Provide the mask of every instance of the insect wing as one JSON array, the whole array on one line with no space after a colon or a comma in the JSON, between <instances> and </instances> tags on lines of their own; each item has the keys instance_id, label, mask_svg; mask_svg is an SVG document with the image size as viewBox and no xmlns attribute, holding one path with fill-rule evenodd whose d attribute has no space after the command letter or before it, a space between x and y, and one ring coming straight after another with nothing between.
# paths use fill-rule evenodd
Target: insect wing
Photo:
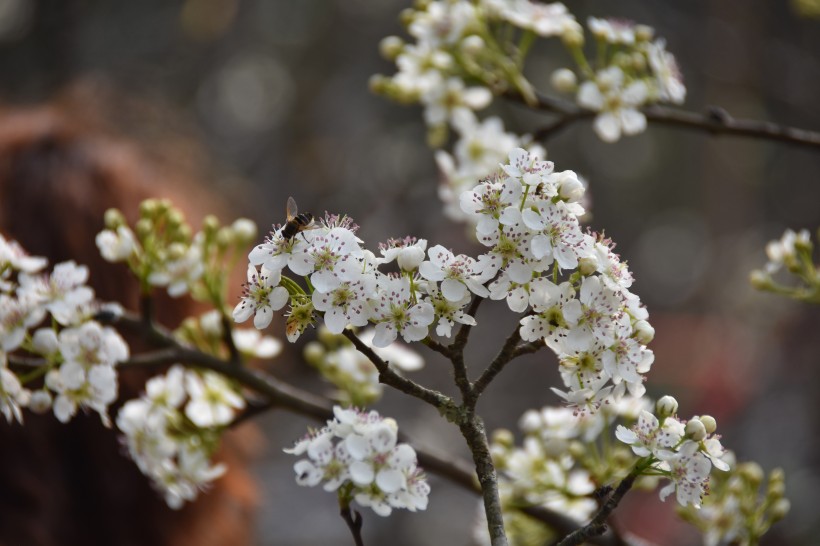
<instances>
[{"instance_id":1,"label":"insect wing","mask_svg":"<svg viewBox=\"0 0 820 546\"><path fill-rule=\"evenodd\" d=\"M289 197L287 202L286 217L287 222L289 222L295 218L298 214L298 209L297 205L295 201L292 197Z\"/></svg>"}]
</instances>

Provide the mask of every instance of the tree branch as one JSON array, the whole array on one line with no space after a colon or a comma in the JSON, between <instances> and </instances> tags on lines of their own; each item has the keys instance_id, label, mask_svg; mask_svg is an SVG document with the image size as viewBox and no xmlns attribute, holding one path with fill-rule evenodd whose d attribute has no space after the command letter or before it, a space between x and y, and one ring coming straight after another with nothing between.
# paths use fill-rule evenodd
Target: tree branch
<instances>
[{"instance_id":1,"label":"tree branch","mask_svg":"<svg viewBox=\"0 0 820 546\"><path fill-rule=\"evenodd\" d=\"M557 546L575 546L602 534L606 531L606 520L617 506L625 494L630 490L636 479L641 473L644 468L637 464L630 473L623 479L615 490L598 512L588 524L574 531L565 537Z\"/></svg>"},{"instance_id":2,"label":"tree branch","mask_svg":"<svg viewBox=\"0 0 820 546\"><path fill-rule=\"evenodd\" d=\"M471 402L474 406L480 396L490 383L516 355L516 348L521 338L517 324L515 329L507 339L496 357L473 384Z\"/></svg>"},{"instance_id":3,"label":"tree branch","mask_svg":"<svg viewBox=\"0 0 820 546\"><path fill-rule=\"evenodd\" d=\"M782 142L793 145L820 150L820 132L797 128L766 121L733 118L726 110L713 106L704 114L657 105L650 105L641 109L650 123L709 133L714 136L725 135ZM597 112L580 108L572 102L540 93L536 93L535 109L556 114L558 118L553 123L533 132L533 139L542 141L548 139L575 122L595 118ZM513 101L526 105L522 95L509 91L504 96Z\"/></svg>"},{"instance_id":4,"label":"tree branch","mask_svg":"<svg viewBox=\"0 0 820 546\"><path fill-rule=\"evenodd\" d=\"M456 406L455 402L449 397L437 391L428 389L397 373L383 360L377 355L373 349L358 338L351 330L346 329L341 333L353 343L357 350L364 354L375 365L379 372L379 381L411 396L415 397L432 405L446 415L452 413Z\"/></svg>"},{"instance_id":5,"label":"tree branch","mask_svg":"<svg viewBox=\"0 0 820 546\"><path fill-rule=\"evenodd\" d=\"M340 508L340 514L350 530L356 546L365 546L361 535L361 530L363 522L361 514L357 511L353 510L348 505Z\"/></svg>"},{"instance_id":6,"label":"tree branch","mask_svg":"<svg viewBox=\"0 0 820 546\"><path fill-rule=\"evenodd\" d=\"M469 447L472 454L481 490L492 546L506 546L508 542L506 537L498 488L496 471L492 461L486 434L483 423L479 417L473 413L469 419L465 419L460 425L460 429Z\"/></svg>"}]
</instances>

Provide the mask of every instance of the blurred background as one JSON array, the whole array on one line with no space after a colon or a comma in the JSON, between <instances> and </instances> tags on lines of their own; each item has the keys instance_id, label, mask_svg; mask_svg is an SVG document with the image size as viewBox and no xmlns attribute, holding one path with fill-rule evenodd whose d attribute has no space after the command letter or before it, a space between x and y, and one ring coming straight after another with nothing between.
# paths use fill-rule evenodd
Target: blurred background
<instances>
[{"instance_id":1,"label":"blurred background","mask_svg":"<svg viewBox=\"0 0 820 546\"><path fill-rule=\"evenodd\" d=\"M222 220L247 215L264 230L284 219L286 198L292 194L303 211L349 213L361 227L360 236L372 247L389 237L412 234L467 253L476 251L462 228L443 217L436 195L438 177L418 107L399 106L367 92L370 75L394 71L376 52L381 37L403 33L397 15L408 3L396 0L140 0L0 0L0 99L4 117L19 108L48 103L105 126L106 133L137 146L148 160L186 172L227 211ZM608 146L584 122L556 135L545 145L558 170L573 169L590 181L592 226L614 239L637 279L633 289L647 305L658 336L651 346L657 357L649 381L650 395L674 394L685 415L709 413L717 417L724 444L734 449L739 460L757 460L766 470L784 467L793 511L768 535L767 544L811 544L820 531L816 505L820 497L820 366L819 309L752 291L746 276L765 263L764 245L788 227L816 229L820 223L820 150L650 126L646 133ZM579 20L591 15L623 17L654 26L679 61L688 90L685 107L696 112L717 104L732 114L820 131L820 20L811 18L812 4L758 0L624 1L566 1ZM253 544L350 544L332 495L294 484L291 457L280 452L314 423L277 411L257 419L266 440L251 465L259 496ZM366 544L467 544L479 500L432 475L433 494L427 512L380 518L365 510ZM556 381L553 358L543 352L512 365L489 390L481 406L489 429L511 427L525 410L560 403L547 387ZM457 431L421 404L389 392L376 409L395 418L420 445L466 455ZM622 512L639 533L661 544L694 544L699 538L671 517L673 503L660 504L653 493L646 504L634 499ZM513 317L485 304L470 352L477 366L516 326ZM328 390L300 360L298 344L268 368L278 376L321 393ZM546 91L550 73L570 61L558 43L535 49L527 76ZM550 117L499 103L492 108L518 133L546 125ZM450 390L448 367L427 352L428 365L417 379L439 389ZM281 336L281 322L271 332Z\"/></svg>"}]
</instances>

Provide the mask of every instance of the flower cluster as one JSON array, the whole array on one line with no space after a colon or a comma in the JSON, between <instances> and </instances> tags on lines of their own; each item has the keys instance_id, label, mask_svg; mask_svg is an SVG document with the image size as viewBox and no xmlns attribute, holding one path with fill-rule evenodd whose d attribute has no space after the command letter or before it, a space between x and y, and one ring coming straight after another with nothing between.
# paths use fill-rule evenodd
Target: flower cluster
<instances>
[{"instance_id":1,"label":"flower cluster","mask_svg":"<svg viewBox=\"0 0 820 546\"><path fill-rule=\"evenodd\" d=\"M579 87L577 74L563 67L554 73L552 79L553 86L560 92L577 92L576 101L581 106L599 113L594 122L594 128L599 137L606 142L615 142L623 135L633 135L644 131L646 127L646 118L639 108L645 105L660 102L680 104L684 101L686 92L679 69L673 55L666 50L665 41L661 38L655 39L653 29L644 25L637 25L629 21L595 18L591 17L587 25L597 44L596 69L592 68L583 55L581 42L569 44L575 59L581 59L578 72L584 80Z\"/></svg>"},{"instance_id":2,"label":"flower cluster","mask_svg":"<svg viewBox=\"0 0 820 546\"><path fill-rule=\"evenodd\" d=\"M774 469L765 483L763 469L756 463L733 464L730 471L716 475L710 484L710 494L704 501L702 508L698 510L690 506L679 507L678 512L682 517L700 529L703 534L705 546L716 546L720 544L756 544L773 523L783 518L790 511L790 503L785 497L784 475L781 469ZM760 488L765 484L765 491L761 495ZM730 451L723 459L732 457Z\"/></svg>"},{"instance_id":3,"label":"flower cluster","mask_svg":"<svg viewBox=\"0 0 820 546\"><path fill-rule=\"evenodd\" d=\"M621 425L616 428L616 437L631 447L635 455L644 458L652 468L671 481L659 491L662 500L674 492L680 505L691 505L699 509L704 496L708 491L709 478L712 467L725 471L729 470L729 464L721 458L726 454L715 431L716 425L714 418L707 416L694 417L688 421L682 421L673 415L678 403L668 396L658 401L659 418L645 410L641 412L636 423L630 429Z\"/></svg>"},{"instance_id":4,"label":"flower cluster","mask_svg":"<svg viewBox=\"0 0 820 546\"><path fill-rule=\"evenodd\" d=\"M119 411L116 423L122 433L130 455L140 469L164 495L169 506L177 510L187 501L193 501L200 491L226 471L224 464L211 465L210 459L217 446L222 429L234 420L237 411L245 407L245 401L233 385L220 375L212 372L187 370L175 365L163 376L157 376L147 382L145 394L141 398L129 401Z\"/></svg>"},{"instance_id":5,"label":"flower cluster","mask_svg":"<svg viewBox=\"0 0 820 546\"><path fill-rule=\"evenodd\" d=\"M751 275L751 282L756 288L784 295L796 299L812 303L820 303L820 277L817 273L817 268L813 256L813 245L809 231L804 229L797 232L787 229L780 239L769 242L766 246L766 251L769 261L762 270L753 271ZM783 282L779 282L782 276Z\"/></svg>"},{"instance_id":6,"label":"flower cluster","mask_svg":"<svg viewBox=\"0 0 820 546\"><path fill-rule=\"evenodd\" d=\"M189 293L196 299L220 305L224 298L225 278L222 265L231 255L247 245L256 235L256 225L248 219L238 219L230 226L220 226L218 220L212 216L206 217L202 230L195 234L181 211L173 206L168 200L148 199L140 205L140 218L132 231L121 212L115 209L106 210L105 219L106 228L96 236L96 243L104 259L111 262L125 262L144 286L153 286L165 288L170 296L179 297Z\"/></svg>"},{"instance_id":7,"label":"flower cluster","mask_svg":"<svg viewBox=\"0 0 820 546\"><path fill-rule=\"evenodd\" d=\"M71 261L57 264L50 274L43 272L46 260L28 256L19 245L0 236L0 409L8 420L15 419L22 422L22 406L42 413L53 407L54 414L61 422L68 422L80 407L98 412L104 423L108 424L107 408L116 399L118 387L115 365L128 359L129 349L123 339L112 329L101 325L91 317L101 308L94 299L94 291L87 286L88 269ZM26 374L16 375L9 367L8 354L27 353L35 356ZM30 385L43 376L46 380L33 391ZM37 328L48 316L53 320L51 326Z\"/></svg>"},{"instance_id":8,"label":"flower cluster","mask_svg":"<svg viewBox=\"0 0 820 546\"><path fill-rule=\"evenodd\" d=\"M311 433L284 452L299 456L307 455L294 464L297 483L306 486L315 486L321 483L326 491L338 491L341 501L347 505L352 499L362 506L372 508L377 515L388 516L394 508L403 508L413 511L426 509L430 488L422 471L417 465L415 452L410 445L397 443L397 425L392 419L380 417L376 411L366 412L354 409L346 409L336 406L334 410L335 418L327 422L327 426Z\"/></svg>"},{"instance_id":9,"label":"flower cluster","mask_svg":"<svg viewBox=\"0 0 820 546\"><path fill-rule=\"evenodd\" d=\"M513 95L534 106L538 101L532 85L524 76L524 64L534 38L559 37L577 62L577 72L563 67L553 74L552 83L558 92L574 94L577 105L598 112L593 129L607 143L644 131L647 119L639 108L657 102L682 103L686 93L675 59L667 50L663 39L654 37L654 29L626 21L590 18L587 26L597 45L595 63L588 61L584 52L584 29L562 3L543 4L527 0L433 0L404 11L403 20L413 41L408 43L395 36L386 37L381 44L382 55L396 64L397 72L391 76L374 76L370 84L375 91L400 102L422 104L431 144L438 149L447 142L449 132L454 131L457 137L451 151L437 150L436 159L445 180L439 191L447 214L455 220L463 220L457 197L477 180L491 175L511 150L522 147L543 159L546 152L527 135L518 135L506 129L502 120L495 115L480 120L476 112L490 106L494 96Z\"/></svg>"},{"instance_id":10,"label":"flower cluster","mask_svg":"<svg viewBox=\"0 0 820 546\"><path fill-rule=\"evenodd\" d=\"M638 298L628 290L633 278L608 239L584 232L579 223L584 188L573 171L555 172L553 164L517 147L495 175L460 195L461 210L476 227L476 238L489 249L477 257L454 253L440 245L427 246L427 241L393 240L382 246L380 258L363 247L349 218L327 217L322 224L293 237L283 237L281 227L251 252L246 295L234 309L234 319L241 322L253 316L256 327L269 325L273 312L291 302L287 333L292 342L322 312L327 329L337 335L349 326L360 327L371 324L374 328L373 346L386 347L401 336L407 343L427 338L433 325L438 336L451 337L454 324L475 325L475 319L464 311L473 297L505 300L511 311L527 314L521 321L520 336L524 341L545 343L558 355L566 391L557 391L570 405L595 410L606 400L620 397L627 392L636 397L644 394L643 377L653 363L653 354L646 346L654 334ZM295 275L306 277L310 295L283 273L286 267ZM384 274L378 268L396 259L402 272ZM557 283L562 272L568 275L567 280Z\"/></svg>"},{"instance_id":11,"label":"flower cluster","mask_svg":"<svg viewBox=\"0 0 820 546\"><path fill-rule=\"evenodd\" d=\"M519 428L525 437L519 447L515 444L513 433L505 429L497 430L492 435L491 452L499 477L499 487L506 529L511 543L540 544L555 538L552 530L518 511L524 507L543 507L571 517L580 524L589 520L598 508L599 501L593 493L602 485L610 483L627 473L628 452L624 447L603 439L607 430L616 420L633 421L641 410L651 405L647 398L627 398L606 406L596 413L577 413L566 407L546 407L539 410L528 410L519 421ZM475 535L479 543L486 543L485 531ZM486 528L486 523L478 521L475 528Z\"/></svg>"},{"instance_id":12,"label":"flower cluster","mask_svg":"<svg viewBox=\"0 0 820 546\"><path fill-rule=\"evenodd\" d=\"M332 334L325 328L319 328L319 340L308 343L305 348L304 355L307 362L317 368L321 375L339 389L332 396L346 406L364 407L373 403L382 397L383 386L379 381L379 374L377 369L367 356L358 351L351 342L342 336ZM376 354L398 373L420 370L424 364L422 357L408 347L398 342L384 348L372 347L372 341L375 333L372 328L357 333L358 338L373 349Z\"/></svg>"}]
</instances>

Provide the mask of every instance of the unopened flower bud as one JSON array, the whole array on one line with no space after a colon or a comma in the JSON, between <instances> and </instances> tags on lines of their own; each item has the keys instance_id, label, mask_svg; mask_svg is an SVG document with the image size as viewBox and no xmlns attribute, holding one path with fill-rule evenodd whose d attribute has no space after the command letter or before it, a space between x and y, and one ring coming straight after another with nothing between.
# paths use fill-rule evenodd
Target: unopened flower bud
<instances>
[{"instance_id":1,"label":"unopened flower bud","mask_svg":"<svg viewBox=\"0 0 820 546\"><path fill-rule=\"evenodd\" d=\"M637 41L649 41L653 38L654 34L654 30L651 26L639 24L634 27L635 37Z\"/></svg>"},{"instance_id":2,"label":"unopened flower bud","mask_svg":"<svg viewBox=\"0 0 820 546\"><path fill-rule=\"evenodd\" d=\"M492 434L492 442L506 447L508 448L513 446L515 442L513 433L506 429L496 429Z\"/></svg>"},{"instance_id":3,"label":"unopened flower bud","mask_svg":"<svg viewBox=\"0 0 820 546\"><path fill-rule=\"evenodd\" d=\"M578 178L575 172L571 171L564 171L558 175L558 191L561 198L569 202L579 202L583 197L585 192L585 188L583 184Z\"/></svg>"},{"instance_id":4,"label":"unopened flower bud","mask_svg":"<svg viewBox=\"0 0 820 546\"><path fill-rule=\"evenodd\" d=\"M138 220L135 226L135 230L140 239L143 239L151 235L154 226L153 221L146 217Z\"/></svg>"},{"instance_id":5,"label":"unopened flower bud","mask_svg":"<svg viewBox=\"0 0 820 546\"><path fill-rule=\"evenodd\" d=\"M32 340L32 349L38 354L46 356L57 352L59 345L57 336L53 329L49 328L39 328L34 334Z\"/></svg>"},{"instance_id":6,"label":"unopened flower bud","mask_svg":"<svg viewBox=\"0 0 820 546\"><path fill-rule=\"evenodd\" d=\"M543 424L543 422L538 411L534 410L528 410L521 417L518 424L521 430L526 433L531 433L538 430Z\"/></svg>"},{"instance_id":7,"label":"unopened flower bud","mask_svg":"<svg viewBox=\"0 0 820 546\"><path fill-rule=\"evenodd\" d=\"M320 342L315 341L311 341L304 346L303 355L306 361L315 365L321 362L325 354L324 348Z\"/></svg>"},{"instance_id":8,"label":"unopened flower bud","mask_svg":"<svg viewBox=\"0 0 820 546\"><path fill-rule=\"evenodd\" d=\"M401 269L408 272L416 270L424 260L425 254L424 249L417 246L408 246L399 253L397 259L398 264Z\"/></svg>"},{"instance_id":9,"label":"unopened flower bud","mask_svg":"<svg viewBox=\"0 0 820 546\"><path fill-rule=\"evenodd\" d=\"M571 21L565 24L561 36L561 38L566 47L571 48L579 48L583 46L584 42L584 34L583 29L577 21Z\"/></svg>"},{"instance_id":10,"label":"unopened flower bud","mask_svg":"<svg viewBox=\"0 0 820 546\"><path fill-rule=\"evenodd\" d=\"M770 473L769 478L770 481L777 481L781 482L785 481L785 474L782 468L778 468L773 469Z\"/></svg>"},{"instance_id":11,"label":"unopened flower bud","mask_svg":"<svg viewBox=\"0 0 820 546\"><path fill-rule=\"evenodd\" d=\"M654 338L655 330L647 320L638 320L633 327L633 337L639 342L645 345L649 344Z\"/></svg>"},{"instance_id":12,"label":"unopened flower bud","mask_svg":"<svg viewBox=\"0 0 820 546\"><path fill-rule=\"evenodd\" d=\"M379 44L379 52L387 61L394 61L403 50L405 44L401 38L393 35L383 38Z\"/></svg>"},{"instance_id":13,"label":"unopened flower bud","mask_svg":"<svg viewBox=\"0 0 820 546\"><path fill-rule=\"evenodd\" d=\"M412 23L416 16L416 10L412 8L407 8L402 10L399 14L399 20L403 26L408 27Z\"/></svg>"},{"instance_id":14,"label":"unopened flower bud","mask_svg":"<svg viewBox=\"0 0 820 546\"><path fill-rule=\"evenodd\" d=\"M258 232L256 224L252 220L245 218L239 218L233 222L231 228L233 231L238 244L242 245L246 245L255 240Z\"/></svg>"},{"instance_id":15,"label":"unopened flower bud","mask_svg":"<svg viewBox=\"0 0 820 546\"><path fill-rule=\"evenodd\" d=\"M181 211L177 209L171 209L167 216L167 220L170 228L175 230L180 228L185 222L185 218Z\"/></svg>"},{"instance_id":16,"label":"unopened flower bud","mask_svg":"<svg viewBox=\"0 0 820 546\"><path fill-rule=\"evenodd\" d=\"M785 484L780 481L770 482L767 491L767 496L771 499L779 499L784 497L785 491Z\"/></svg>"},{"instance_id":17,"label":"unopened flower bud","mask_svg":"<svg viewBox=\"0 0 820 546\"><path fill-rule=\"evenodd\" d=\"M148 218L154 217L159 209L159 201L156 199L147 199L142 201L139 208L141 217Z\"/></svg>"},{"instance_id":18,"label":"unopened flower bud","mask_svg":"<svg viewBox=\"0 0 820 546\"><path fill-rule=\"evenodd\" d=\"M691 418L687 423L685 428L685 432L687 436L696 441L700 441L706 438L707 435L705 426L700 420L699 418Z\"/></svg>"},{"instance_id":19,"label":"unopened flower bud","mask_svg":"<svg viewBox=\"0 0 820 546\"><path fill-rule=\"evenodd\" d=\"M716 424L716 420L713 416L707 415L703 415L698 419L703 423L708 434L713 434L716 430L717 425Z\"/></svg>"},{"instance_id":20,"label":"unopened flower bud","mask_svg":"<svg viewBox=\"0 0 820 546\"><path fill-rule=\"evenodd\" d=\"M184 223L179 225L177 231L178 235L181 240L189 241L192 237L192 231L190 226Z\"/></svg>"},{"instance_id":21,"label":"unopened flower bud","mask_svg":"<svg viewBox=\"0 0 820 546\"><path fill-rule=\"evenodd\" d=\"M562 93L573 93L577 88L577 78L575 74L572 70L565 68L561 68L556 70L552 73L550 81L555 90Z\"/></svg>"},{"instance_id":22,"label":"unopened flower bud","mask_svg":"<svg viewBox=\"0 0 820 546\"><path fill-rule=\"evenodd\" d=\"M46 413L51 408L52 402L52 398L50 394L47 390L43 389L32 393L29 402L28 408L32 411L38 414Z\"/></svg>"},{"instance_id":23,"label":"unopened flower bud","mask_svg":"<svg viewBox=\"0 0 820 546\"><path fill-rule=\"evenodd\" d=\"M172 243L168 248L168 258L171 260L177 260L182 258L186 254L187 250L187 246L181 243Z\"/></svg>"},{"instance_id":24,"label":"unopened flower bud","mask_svg":"<svg viewBox=\"0 0 820 546\"><path fill-rule=\"evenodd\" d=\"M630 57L630 66L633 70L638 71L642 71L646 69L646 63L647 63L645 55L638 52L634 52Z\"/></svg>"},{"instance_id":25,"label":"unopened flower bud","mask_svg":"<svg viewBox=\"0 0 820 546\"><path fill-rule=\"evenodd\" d=\"M669 395L665 395L656 402L656 410L659 418L663 418L674 415L676 414L679 406L677 400L673 397Z\"/></svg>"},{"instance_id":26,"label":"unopened flower bud","mask_svg":"<svg viewBox=\"0 0 820 546\"><path fill-rule=\"evenodd\" d=\"M222 228L217 231L216 236L216 243L219 248L226 248L231 245L234 239L233 231L229 228Z\"/></svg>"},{"instance_id":27,"label":"unopened flower bud","mask_svg":"<svg viewBox=\"0 0 820 546\"><path fill-rule=\"evenodd\" d=\"M771 506L770 510L770 514L773 522L778 521L786 516L790 510L790 501L785 498L780 498Z\"/></svg>"},{"instance_id":28,"label":"unopened flower bud","mask_svg":"<svg viewBox=\"0 0 820 546\"><path fill-rule=\"evenodd\" d=\"M773 282L769 274L761 270L755 270L750 273L749 280L751 284L755 289L762 290L767 290L773 287Z\"/></svg>"},{"instance_id":29,"label":"unopened flower bud","mask_svg":"<svg viewBox=\"0 0 820 546\"><path fill-rule=\"evenodd\" d=\"M588 276L592 275L597 271L598 265L598 260L593 256L585 256L580 258L578 268L580 273L584 276Z\"/></svg>"},{"instance_id":30,"label":"unopened flower bud","mask_svg":"<svg viewBox=\"0 0 820 546\"><path fill-rule=\"evenodd\" d=\"M583 457L589 453L588 446L585 445L578 441L571 441L566 447L566 452L568 452L573 458L577 460Z\"/></svg>"},{"instance_id":31,"label":"unopened flower bud","mask_svg":"<svg viewBox=\"0 0 820 546\"><path fill-rule=\"evenodd\" d=\"M486 45L485 41L481 37L477 35L470 35L463 39L461 43L461 47L463 52L469 55L473 56L479 53L485 49Z\"/></svg>"},{"instance_id":32,"label":"unopened flower bud","mask_svg":"<svg viewBox=\"0 0 820 546\"><path fill-rule=\"evenodd\" d=\"M115 230L120 226L125 224L125 218L119 210L115 208L110 208L105 211L104 216L104 222L106 227L110 229Z\"/></svg>"},{"instance_id":33,"label":"unopened flower bud","mask_svg":"<svg viewBox=\"0 0 820 546\"><path fill-rule=\"evenodd\" d=\"M212 336L221 336L223 332L222 329L222 320L219 312L214 310L203 314L199 320L199 324L205 334Z\"/></svg>"},{"instance_id":34,"label":"unopened flower bud","mask_svg":"<svg viewBox=\"0 0 820 546\"><path fill-rule=\"evenodd\" d=\"M738 466L738 472L741 477L754 488L756 489L763 480L764 474L760 465L754 462L747 462Z\"/></svg>"},{"instance_id":35,"label":"unopened flower bud","mask_svg":"<svg viewBox=\"0 0 820 546\"><path fill-rule=\"evenodd\" d=\"M372 93L381 95L383 94L387 94L390 87L390 79L384 75L378 74L374 74L369 78L368 83L368 88Z\"/></svg>"}]
</instances>

